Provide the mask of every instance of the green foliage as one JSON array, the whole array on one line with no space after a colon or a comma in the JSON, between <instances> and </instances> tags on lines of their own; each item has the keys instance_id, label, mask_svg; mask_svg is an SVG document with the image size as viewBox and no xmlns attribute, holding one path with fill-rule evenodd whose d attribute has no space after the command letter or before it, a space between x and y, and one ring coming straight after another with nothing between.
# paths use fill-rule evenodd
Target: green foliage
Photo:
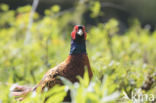
<instances>
[{"instance_id":1,"label":"green foliage","mask_svg":"<svg viewBox=\"0 0 156 103\"><path fill-rule=\"evenodd\" d=\"M57 86L53 87L50 91L41 93L39 92L30 94L22 103L43 103L46 97L50 97L49 98L46 103L60 103L63 99L66 94L66 90L70 90L72 95L72 103L115 103L119 102L123 103L122 98L124 96L123 92L127 94L131 98L131 92L141 87L145 81L148 75L151 75L156 72L156 51L155 47L156 43L156 31L151 33L145 28L141 28L140 23L135 19L132 25L127 31L124 35L118 35L118 21L113 18L105 24L100 24L97 26L91 27L88 31L87 46L88 54L93 72L94 75L92 79L89 84L88 74L86 71L83 78L78 77L81 83L72 83L64 78L59 77L64 81L65 86ZM31 36L31 42L26 45L24 44L26 33L28 29L28 25L31 6L27 6L19 8L15 11L9 10L8 6L3 3L0 7L1 10L0 15L1 20L0 21L0 79L0 102L5 103L16 103L15 99L10 95L9 90L10 86L14 83L17 83L23 85L29 84L34 85L39 82L46 71L50 68L55 66L61 62L67 57L69 53L70 43L70 35L72 26L68 24L74 19L69 19L74 15L66 13L62 16L54 16L59 13L60 7L57 5L53 6L52 8L45 11L45 16L41 18L41 17L37 12L34 16L34 21L30 30ZM148 94L152 94L156 93L155 84L147 91L142 90L142 92ZM100 11L99 3L97 2L93 7ZM95 17L100 14L93 10L93 16ZM131 100L126 100L126 103L131 103Z\"/></svg>"},{"instance_id":2,"label":"green foliage","mask_svg":"<svg viewBox=\"0 0 156 103\"><path fill-rule=\"evenodd\" d=\"M97 17L100 13L101 6L99 1L95 1L97 2L93 2L93 6L90 7L90 8L92 12L92 14L90 16L93 18Z\"/></svg>"},{"instance_id":3,"label":"green foliage","mask_svg":"<svg viewBox=\"0 0 156 103\"><path fill-rule=\"evenodd\" d=\"M9 10L9 6L5 4L1 4L0 10L1 9L3 11L8 11Z\"/></svg>"}]
</instances>

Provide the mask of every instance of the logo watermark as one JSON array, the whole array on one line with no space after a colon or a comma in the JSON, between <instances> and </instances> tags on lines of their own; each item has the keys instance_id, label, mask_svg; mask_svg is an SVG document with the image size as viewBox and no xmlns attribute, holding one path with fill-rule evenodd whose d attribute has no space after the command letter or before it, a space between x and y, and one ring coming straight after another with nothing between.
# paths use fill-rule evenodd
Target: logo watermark
<instances>
[{"instance_id":1,"label":"logo watermark","mask_svg":"<svg viewBox=\"0 0 156 103\"><path fill-rule=\"evenodd\" d=\"M124 96L123 99L129 100L135 103L135 102L138 103L147 102L151 102L155 100L155 98L154 94L146 94L141 91L141 89L135 89L135 90L131 92L131 97L130 97L124 92L123 91Z\"/></svg>"}]
</instances>

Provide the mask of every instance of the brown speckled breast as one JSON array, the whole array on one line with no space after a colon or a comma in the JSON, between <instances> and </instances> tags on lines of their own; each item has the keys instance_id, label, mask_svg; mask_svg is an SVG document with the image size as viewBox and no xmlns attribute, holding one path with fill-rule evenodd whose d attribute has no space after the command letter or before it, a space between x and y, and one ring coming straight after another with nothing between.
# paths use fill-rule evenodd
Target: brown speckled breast
<instances>
[{"instance_id":1,"label":"brown speckled breast","mask_svg":"<svg viewBox=\"0 0 156 103\"><path fill-rule=\"evenodd\" d=\"M77 77L78 75L82 77L83 77L83 75L86 67L87 69L88 67L89 76L91 80L92 74L92 73L88 57L86 54L78 54L76 55L69 55L67 59L65 60L65 64L67 64L63 71L64 73L64 77L65 77L72 81L73 82L79 81L77 79Z\"/></svg>"},{"instance_id":2,"label":"brown speckled breast","mask_svg":"<svg viewBox=\"0 0 156 103\"><path fill-rule=\"evenodd\" d=\"M36 87L41 86L42 90L46 87L50 89L52 87L56 84L60 84L62 85L61 79L60 81L57 77L58 76L62 76L66 78L72 82L75 83L73 82L78 82L77 76L79 76L83 77L85 69L86 68L88 69L90 80L92 76L93 75L91 69L88 57L86 54L78 54L76 55L69 55L66 60L57 66L53 68L48 71L40 82Z\"/></svg>"}]
</instances>

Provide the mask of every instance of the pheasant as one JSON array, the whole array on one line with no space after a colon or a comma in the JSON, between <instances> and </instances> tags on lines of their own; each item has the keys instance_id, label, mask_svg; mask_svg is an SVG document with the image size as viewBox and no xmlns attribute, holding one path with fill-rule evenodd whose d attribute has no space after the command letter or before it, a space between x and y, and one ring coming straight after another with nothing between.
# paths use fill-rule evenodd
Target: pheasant
<instances>
[{"instance_id":1,"label":"pheasant","mask_svg":"<svg viewBox=\"0 0 156 103\"><path fill-rule=\"evenodd\" d=\"M84 73L86 67L88 70L90 80L91 79L93 75L92 72L89 61L86 50L86 40L87 34L85 30L85 27L81 25L76 25L73 30L71 34L71 46L69 55L66 60L61 63L55 67L51 69L46 73L42 79L34 88L30 88L25 86L15 86L12 92L12 94L16 97L18 96L17 100L23 100L24 98L20 96L22 96L27 94L30 92L35 91L39 86L43 92L44 88L46 88L50 89L51 88L55 85L58 84L63 85L63 84L60 79L57 78L57 76L61 76L71 81L72 83L77 82L78 82L77 76L81 76L82 77ZM69 100L69 98L67 97L68 98L67 100ZM69 97L69 94L67 94L68 95ZM63 99L65 100L67 99Z\"/></svg>"}]
</instances>

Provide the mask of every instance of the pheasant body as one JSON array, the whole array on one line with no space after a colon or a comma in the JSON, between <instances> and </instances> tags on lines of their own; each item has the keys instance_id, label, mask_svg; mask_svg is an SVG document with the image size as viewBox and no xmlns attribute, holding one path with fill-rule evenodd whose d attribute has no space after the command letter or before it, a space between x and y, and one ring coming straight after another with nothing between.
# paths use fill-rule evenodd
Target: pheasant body
<instances>
[{"instance_id":1,"label":"pheasant body","mask_svg":"<svg viewBox=\"0 0 156 103\"><path fill-rule=\"evenodd\" d=\"M63 85L62 81L58 78L56 77L61 76L71 81L72 83L77 82L78 82L77 76L79 76L83 77L83 75L86 67L88 70L90 80L91 79L93 74L92 73L92 72L89 61L86 50L86 39L87 35L85 31L85 27L80 25L76 25L74 28L73 32L71 34L71 44L70 53L66 60L62 62L62 63L51 69L47 72L39 83L33 89L29 89L29 90L27 88L23 86L24 87L20 86L16 87L16 90L14 91L13 92L15 96L20 96L24 94L24 95L28 93L28 91L30 91L30 92L36 90L39 86L43 92L45 87L46 88L50 89L51 88L55 85L58 84ZM67 95L67 99L69 96L69 92ZM21 101L24 98L20 98ZM19 91L20 91L20 93L16 92Z\"/></svg>"}]
</instances>

